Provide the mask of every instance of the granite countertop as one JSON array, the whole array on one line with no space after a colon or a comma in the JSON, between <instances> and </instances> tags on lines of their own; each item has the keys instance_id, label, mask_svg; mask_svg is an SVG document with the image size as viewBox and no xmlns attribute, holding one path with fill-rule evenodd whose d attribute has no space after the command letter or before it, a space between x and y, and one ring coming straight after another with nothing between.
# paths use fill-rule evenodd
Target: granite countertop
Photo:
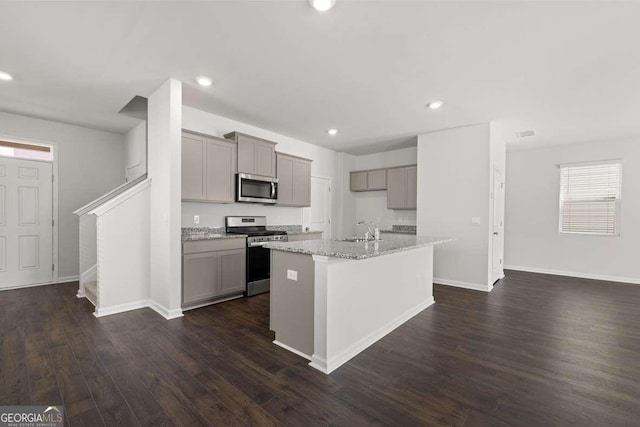
<instances>
[{"instance_id":1,"label":"granite countertop","mask_svg":"<svg viewBox=\"0 0 640 427\"><path fill-rule=\"evenodd\" d=\"M274 250L347 259L360 260L389 254L453 241L454 239L435 237L417 236L397 234L399 235L390 235L378 242L350 242L330 240L315 240L295 242L276 242L264 244L264 247Z\"/></svg>"},{"instance_id":2,"label":"granite countertop","mask_svg":"<svg viewBox=\"0 0 640 427\"><path fill-rule=\"evenodd\" d=\"M224 230L224 228L201 227L197 228L182 228L182 242L191 241L214 240L219 239L244 238L248 235L236 234L227 234Z\"/></svg>"},{"instance_id":3,"label":"granite countertop","mask_svg":"<svg viewBox=\"0 0 640 427\"><path fill-rule=\"evenodd\" d=\"M307 231L303 230L287 230L287 235L294 235L313 234L319 234L323 233L322 231L318 231L310 230Z\"/></svg>"},{"instance_id":4,"label":"granite countertop","mask_svg":"<svg viewBox=\"0 0 640 427\"><path fill-rule=\"evenodd\" d=\"M194 233L190 234L182 234L182 242L190 241L213 240L221 239L244 238L248 237L247 235L237 234L215 233Z\"/></svg>"},{"instance_id":5,"label":"granite countertop","mask_svg":"<svg viewBox=\"0 0 640 427\"><path fill-rule=\"evenodd\" d=\"M392 229L390 230L381 230L381 233L385 233L404 234L416 235L416 226L414 225L392 225Z\"/></svg>"},{"instance_id":6,"label":"granite countertop","mask_svg":"<svg viewBox=\"0 0 640 427\"><path fill-rule=\"evenodd\" d=\"M391 229L393 230L380 230L380 233L389 234L399 234L412 235L416 235L416 231L404 230L395 230Z\"/></svg>"}]
</instances>

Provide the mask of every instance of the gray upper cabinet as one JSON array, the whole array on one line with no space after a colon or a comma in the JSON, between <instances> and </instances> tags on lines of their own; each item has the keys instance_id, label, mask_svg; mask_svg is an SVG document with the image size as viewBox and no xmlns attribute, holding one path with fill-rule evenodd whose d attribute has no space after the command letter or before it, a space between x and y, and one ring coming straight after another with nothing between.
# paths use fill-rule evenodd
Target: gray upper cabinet
<instances>
[{"instance_id":1,"label":"gray upper cabinet","mask_svg":"<svg viewBox=\"0 0 640 427\"><path fill-rule=\"evenodd\" d=\"M416 209L417 189L417 166L409 166L407 167L393 168L387 170L387 207L390 209Z\"/></svg>"},{"instance_id":2,"label":"gray upper cabinet","mask_svg":"<svg viewBox=\"0 0 640 427\"><path fill-rule=\"evenodd\" d=\"M407 167L407 200L406 209L417 209L417 166Z\"/></svg>"},{"instance_id":3,"label":"gray upper cabinet","mask_svg":"<svg viewBox=\"0 0 640 427\"><path fill-rule=\"evenodd\" d=\"M309 207L311 196L311 160L301 158L280 153L277 154L278 200L278 204L284 206L290 206Z\"/></svg>"},{"instance_id":4,"label":"gray upper cabinet","mask_svg":"<svg viewBox=\"0 0 640 427\"><path fill-rule=\"evenodd\" d=\"M294 158L277 152L277 167L278 189L278 195L277 204L282 205L289 206L293 204L294 164Z\"/></svg>"},{"instance_id":5,"label":"gray upper cabinet","mask_svg":"<svg viewBox=\"0 0 640 427\"><path fill-rule=\"evenodd\" d=\"M388 183L387 192L387 207L390 209L404 209L406 204L407 192L407 174L405 168L398 168L394 169L389 169L387 172Z\"/></svg>"},{"instance_id":6,"label":"gray upper cabinet","mask_svg":"<svg viewBox=\"0 0 640 427\"><path fill-rule=\"evenodd\" d=\"M237 157L238 172L241 173L251 174L269 177L276 177L276 160L275 147L276 143L251 136L236 132L232 132L225 135L225 138L233 140L237 143L238 150Z\"/></svg>"},{"instance_id":7,"label":"gray upper cabinet","mask_svg":"<svg viewBox=\"0 0 640 427\"><path fill-rule=\"evenodd\" d=\"M234 203L234 191L237 156L237 147L235 143L223 139L184 132L182 136L182 200L189 201L198 201L224 203Z\"/></svg>"},{"instance_id":8,"label":"gray upper cabinet","mask_svg":"<svg viewBox=\"0 0 640 427\"><path fill-rule=\"evenodd\" d=\"M182 138L182 178L181 183L183 200L206 201L205 180L205 169L206 137L202 136L183 133Z\"/></svg>"},{"instance_id":9,"label":"gray upper cabinet","mask_svg":"<svg viewBox=\"0 0 640 427\"><path fill-rule=\"evenodd\" d=\"M351 191L367 191L367 171L361 172L350 172L350 187Z\"/></svg>"},{"instance_id":10,"label":"gray upper cabinet","mask_svg":"<svg viewBox=\"0 0 640 427\"><path fill-rule=\"evenodd\" d=\"M387 189L387 184L386 171L384 168L379 170L367 171L367 190L371 191L378 190L383 190Z\"/></svg>"},{"instance_id":11,"label":"gray upper cabinet","mask_svg":"<svg viewBox=\"0 0 640 427\"><path fill-rule=\"evenodd\" d=\"M237 148L235 144L223 140L219 140L207 139L206 166L206 195L207 201L216 202L229 203L234 202L235 174L235 168L237 153Z\"/></svg>"},{"instance_id":12,"label":"gray upper cabinet","mask_svg":"<svg viewBox=\"0 0 640 427\"><path fill-rule=\"evenodd\" d=\"M387 169L378 169L376 170L362 171L350 172L350 190L355 192L366 191L375 191L387 189Z\"/></svg>"}]
</instances>

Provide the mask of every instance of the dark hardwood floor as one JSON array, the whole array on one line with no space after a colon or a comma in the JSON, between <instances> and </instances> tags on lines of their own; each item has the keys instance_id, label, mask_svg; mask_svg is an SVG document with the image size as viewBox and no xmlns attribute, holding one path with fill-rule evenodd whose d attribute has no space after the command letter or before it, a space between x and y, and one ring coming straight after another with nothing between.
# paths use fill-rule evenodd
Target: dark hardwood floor
<instances>
[{"instance_id":1,"label":"dark hardwood floor","mask_svg":"<svg viewBox=\"0 0 640 427\"><path fill-rule=\"evenodd\" d=\"M76 283L0 292L0 404L64 404L68 426L109 426L150 425L185 426L208 425L453 425L464 426L640 425L640 286L507 271L507 277L489 294L441 286L435 288L436 305L427 309L327 377L307 366L306 361L272 344L272 334L268 329L269 294L188 311L184 318L167 321L149 309L95 319L89 302L75 298Z\"/></svg>"}]
</instances>

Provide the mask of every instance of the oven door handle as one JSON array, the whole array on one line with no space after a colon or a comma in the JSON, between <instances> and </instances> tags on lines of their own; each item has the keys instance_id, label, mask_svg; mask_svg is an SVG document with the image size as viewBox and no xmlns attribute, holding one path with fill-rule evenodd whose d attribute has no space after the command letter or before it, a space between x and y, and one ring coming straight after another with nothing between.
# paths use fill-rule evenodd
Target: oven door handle
<instances>
[{"instance_id":1,"label":"oven door handle","mask_svg":"<svg viewBox=\"0 0 640 427\"><path fill-rule=\"evenodd\" d=\"M269 197L273 200L275 200L276 196L276 183L272 182L271 185L271 197Z\"/></svg>"},{"instance_id":2,"label":"oven door handle","mask_svg":"<svg viewBox=\"0 0 640 427\"><path fill-rule=\"evenodd\" d=\"M261 247L268 243L272 243L270 242L250 242L252 243L248 243L248 247Z\"/></svg>"}]
</instances>

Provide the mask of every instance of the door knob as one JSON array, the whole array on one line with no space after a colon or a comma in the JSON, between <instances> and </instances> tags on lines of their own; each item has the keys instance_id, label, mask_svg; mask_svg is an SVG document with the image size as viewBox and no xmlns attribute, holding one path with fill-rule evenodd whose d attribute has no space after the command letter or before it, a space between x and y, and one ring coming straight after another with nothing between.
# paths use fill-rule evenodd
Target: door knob
<instances>
[{"instance_id":1,"label":"door knob","mask_svg":"<svg viewBox=\"0 0 640 427\"><path fill-rule=\"evenodd\" d=\"M499 233L497 232L493 232L493 234L497 236Z\"/></svg>"}]
</instances>

